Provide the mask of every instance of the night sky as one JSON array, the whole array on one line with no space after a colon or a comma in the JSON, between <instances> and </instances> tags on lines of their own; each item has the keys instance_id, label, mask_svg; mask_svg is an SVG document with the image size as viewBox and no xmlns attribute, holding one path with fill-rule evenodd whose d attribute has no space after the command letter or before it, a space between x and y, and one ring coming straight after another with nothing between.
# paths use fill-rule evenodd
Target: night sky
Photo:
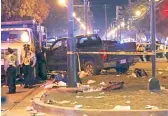
<instances>
[{"instance_id":1,"label":"night sky","mask_svg":"<svg viewBox=\"0 0 168 116\"><path fill-rule=\"evenodd\" d=\"M104 33L105 23L105 12L104 14L105 10L104 5L107 4L107 13L108 21L108 25L110 25L112 21L115 17L116 11L116 6L119 5L123 5L128 4L128 0L89 0L91 3L91 9L93 13L94 17L94 28L99 29L101 34Z\"/></svg>"}]
</instances>

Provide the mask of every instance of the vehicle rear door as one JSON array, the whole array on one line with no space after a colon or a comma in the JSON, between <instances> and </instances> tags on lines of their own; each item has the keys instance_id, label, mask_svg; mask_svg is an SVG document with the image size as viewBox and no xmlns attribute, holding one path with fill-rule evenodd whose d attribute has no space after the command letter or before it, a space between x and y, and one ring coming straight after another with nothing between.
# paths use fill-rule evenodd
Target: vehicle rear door
<instances>
[{"instance_id":1,"label":"vehicle rear door","mask_svg":"<svg viewBox=\"0 0 168 116\"><path fill-rule=\"evenodd\" d=\"M65 40L57 40L51 47L49 51L47 52L47 56L48 66L49 70L59 70L63 71L67 70L67 53L66 55L67 49L67 41Z\"/></svg>"}]
</instances>

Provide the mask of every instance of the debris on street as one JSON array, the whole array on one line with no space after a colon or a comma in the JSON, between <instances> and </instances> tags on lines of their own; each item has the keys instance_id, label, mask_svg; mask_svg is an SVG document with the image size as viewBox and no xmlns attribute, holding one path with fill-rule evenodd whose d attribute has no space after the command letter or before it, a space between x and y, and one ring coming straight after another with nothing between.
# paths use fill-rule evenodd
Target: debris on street
<instances>
[{"instance_id":1,"label":"debris on street","mask_svg":"<svg viewBox=\"0 0 168 116\"><path fill-rule=\"evenodd\" d=\"M131 106L125 106L117 105L112 109L115 110L131 110Z\"/></svg>"},{"instance_id":2,"label":"debris on street","mask_svg":"<svg viewBox=\"0 0 168 116\"><path fill-rule=\"evenodd\" d=\"M109 85L108 86L103 88L102 90L104 91L108 91L115 90L123 88L124 84L124 82L109 82Z\"/></svg>"},{"instance_id":3,"label":"debris on street","mask_svg":"<svg viewBox=\"0 0 168 116\"><path fill-rule=\"evenodd\" d=\"M33 107L29 106L27 106L26 109L26 111L33 111L35 109Z\"/></svg>"},{"instance_id":4,"label":"debris on street","mask_svg":"<svg viewBox=\"0 0 168 116\"><path fill-rule=\"evenodd\" d=\"M46 114L44 113L37 113L36 116L44 116Z\"/></svg>"},{"instance_id":5,"label":"debris on street","mask_svg":"<svg viewBox=\"0 0 168 116\"><path fill-rule=\"evenodd\" d=\"M74 96L77 98L83 98L83 96Z\"/></svg>"},{"instance_id":6,"label":"debris on street","mask_svg":"<svg viewBox=\"0 0 168 116\"><path fill-rule=\"evenodd\" d=\"M87 84L93 84L97 82L93 80L88 80Z\"/></svg>"},{"instance_id":7,"label":"debris on street","mask_svg":"<svg viewBox=\"0 0 168 116\"><path fill-rule=\"evenodd\" d=\"M154 110L159 109L158 107L150 105L146 105L145 109L150 109Z\"/></svg>"},{"instance_id":8,"label":"debris on street","mask_svg":"<svg viewBox=\"0 0 168 116\"><path fill-rule=\"evenodd\" d=\"M84 98L90 99L88 98L93 98L93 96L88 96Z\"/></svg>"},{"instance_id":9,"label":"debris on street","mask_svg":"<svg viewBox=\"0 0 168 116\"><path fill-rule=\"evenodd\" d=\"M159 72L157 73L161 75L163 73L164 72Z\"/></svg>"},{"instance_id":10,"label":"debris on street","mask_svg":"<svg viewBox=\"0 0 168 116\"><path fill-rule=\"evenodd\" d=\"M103 93L105 92L102 92L98 94L102 95L105 94Z\"/></svg>"},{"instance_id":11,"label":"debris on street","mask_svg":"<svg viewBox=\"0 0 168 116\"><path fill-rule=\"evenodd\" d=\"M108 85L104 82L101 82L100 85L104 85L102 86Z\"/></svg>"},{"instance_id":12,"label":"debris on street","mask_svg":"<svg viewBox=\"0 0 168 116\"><path fill-rule=\"evenodd\" d=\"M134 72L137 78L138 77L148 77L147 72L143 69L135 68Z\"/></svg>"},{"instance_id":13,"label":"debris on street","mask_svg":"<svg viewBox=\"0 0 168 116\"><path fill-rule=\"evenodd\" d=\"M126 101L127 104L130 104L132 102L130 101Z\"/></svg>"},{"instance_id":14,"label":"debris on street","mask_svg":"<svg viewBox=\"0 0 168 116\"><path fill-rule=\"evenodd\" d=\"M82 108L83 105L75 105L74 108L77 109Z\"/></svg>"}]
</instances>

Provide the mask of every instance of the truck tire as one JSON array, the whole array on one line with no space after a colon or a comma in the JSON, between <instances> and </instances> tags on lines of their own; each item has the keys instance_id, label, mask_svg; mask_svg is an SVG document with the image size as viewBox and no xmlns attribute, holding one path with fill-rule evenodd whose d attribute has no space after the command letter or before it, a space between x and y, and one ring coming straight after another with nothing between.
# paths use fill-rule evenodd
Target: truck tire
<instances>
[{"instance_id":1,"label":"truck tire","mask_svg":"<svg viewBox=\"0 0 168 116\"><path fill-rule=\"evenodd\" d=\"M100 73L101 69L97 69L94 62L92 61L87 61L86 63L85 61L84 68L85 72L89 74L89 76L96 75L98 75Z\"/></svg>"},{"instance_id":2,"label":"truck tire","mask_svg":"<svg viewBox=\"0 0 168 116\"><path fill-rule=\"evenodd\" d=\"M121 65L123 66L119 66L115 68L117 72L117 73L122 74L127 73L129 69L129 65Z\"/></svg>"}]
</instances>

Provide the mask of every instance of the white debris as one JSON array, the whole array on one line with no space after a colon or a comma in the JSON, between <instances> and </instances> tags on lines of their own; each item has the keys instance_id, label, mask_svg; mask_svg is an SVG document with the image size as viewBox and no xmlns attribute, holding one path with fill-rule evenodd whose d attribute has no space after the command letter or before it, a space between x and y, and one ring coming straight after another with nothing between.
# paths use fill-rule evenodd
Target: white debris
<instances>
[{"instance_id":1,"label":"white debris","mask_svg":"<svg viewBox=\"0 0 168 116\"><path fill-rule=\"evenodd\" d=\"M118 77L121 75L116 75Z\"/></svg>"},{"instance_id":2,"label":"white debris","mask_svg":"<svg viewBox=\"0 0 168 116\"><path fill-rule=\"evenodd\" d=\"M157 108L159 107L149 105L145 105L147 106L144 108L149 109L155 110L160 108Z\"/></svg>"},{"instance_id":3,"label":"white debris","mask_svg":"<svg viewBox=\"0 0 168 116\"><path fill-rule=\"evenodd\" d=\"M93 96L86 96L88 97L84 97L88 99L89 98L93 98Z\"/></svg>"},{"instance_id":4,"label":"white debris","mask_svg":"<svg viewBox=\"0 0 168 116\"><path fill-rule=\"evenodd\" d=\"M44 116L46 114L44 113L37 113L36 116Z\"/></svg>"},{"instance_id":5,"label":"white debris","mask_svg":"<svg viewBox=\"0 0 168 116\"><path fill-rule=\"evenodd\" d=\"M98 94L102 95L105 94L103 93L105 92L102 92Z\"/></svg>"},{"instance_id":6,"label":"white debris","mask_svg":"<svg viewBox=\"0 0 168 116\"><path fill-rule=\"evenodd\" d=\"M119 105L115 106L113 110L131 110L131 106L124 106Z\"/></svg>"},{"instance_id":7,"label":"white debris","mask_svg":"<svg viewBox=\"0 0 168 116\"><path fill-rule=\"evenodd\" d=\"M83 98L83 96L74 96L77 98Z\"/></svg>"},{"instance_id":8,"label":"white debris","mask_svg":"<svg viewBox=\"0 0 168 116\"><path fill-rule=\"evenodd\" d=\"M78 109L82 107L82 105L75 105L74 108Z\"/></svg>"},{"instance_id":9,"label":"white debris","mask_svg":"<svg viewBox=\"0 0 168 116\"><path fill-rule=\"evenodd\" d=\"M27 106L26 109L26 111L33 111L35 109L33 107L29 106Z\"/></svg>"},{"instance_id":10,"label":"white debris","mask_svg":"<svg viewBox=\"0 0 168 116\"><path fill-rule=\"evenodd\" d=\"M88 80L87 84L92 84L96 82L97 81L92 80Z\"/></svg>"},{"instance_id":11,"label":"white debris","mask_svg":"<svg viewBox=\"0 0 168 116\"><path fill-rule=\"evenodd\" d=\"M105 85L103 86L108 85L104 82L101 82L100 85Z\"/></svg>"},{"instance_id":12,"label":"white debris","mask_svg":"<svg viewBox=\"0 0 168 116\"><path fill-rule=\"evenodd\" d=\"M159 72L157 73L161 75L163 73L164 72Z\"/></svg>"},{"instance_id":13,"label":"white debris","mask_svg":"<svg viewBox=\"0 0 168 116\"><path fill-rule=\"evenodd\" d=\"M130 104L132 102L130 101L126 101L127 104Z\"/></svg>"},{"instance_id":14,"label":"white debris","mask_svg":"<svg viewBox=\"0 0 168 116\"><path fill-rule=\"evenodd\" d=\"M80 87L79 88L85 91L89 89L90 87L90 85L80 85Z\"/></svg>"},{"instance_id":15,"label":"white debris","mask_svg":"<svg viewBox=\"0 0 168 116\"><path fill-rule=\"evenodd\" d=\"M137 78L136 74L134 73L132 73L131 76L135 78Z\"/></svg>"},{"instance_id":16,"label":"white debris","mask_svg":"<svg viewBox=\"0 0 168 116\"><path fill-rule=\"evenodd\" d=\"M103 96L98 96L94 98L100 99L105 97Z\"/></svg>"},{"instance_id":17,"label":"white debris","mask_svg":"<svg viewBox=\"0 0 168 116\"><path fill-rule=\"evenodd\" d=\"M70 103L70 101L64 100L57 103L60 104L66 104Z\"/></svg>"},{"instance_id":18,"label":"white debris","mask_svg":"<svg viewBox=\"0 0 168 116\"><path fill-rule=\"evenodd\" d=\"M31 111L30 110L30 114L37 114L37 111L35 110Z\"/></svg>"},{"instance_id":19,"label":"white debris","mask_svg":"<svg viewBox=\"0 0 168 116\"><path fill-rule=\"evenodd\" d=\"M59 83L58 81L58 86L67 86L67 84L65 82L61 81Z\"/></svg>"}]
</instances>

